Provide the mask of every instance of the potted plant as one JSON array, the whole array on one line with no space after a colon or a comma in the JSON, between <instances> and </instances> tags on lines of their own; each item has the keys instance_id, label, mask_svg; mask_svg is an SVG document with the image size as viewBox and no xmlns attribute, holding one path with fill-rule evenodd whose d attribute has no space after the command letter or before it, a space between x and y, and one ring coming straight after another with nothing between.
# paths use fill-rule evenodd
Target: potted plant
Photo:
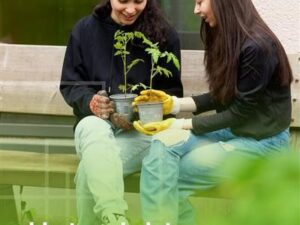
<instances>
[{"instance_id":1,"label":"potted plant","mask_svg":"<svg viewBox=\"0 0 300 225\"><path fill-rule=\"evenodd\" d=\"M150 90L150 100L151 98L151 92L153 84L153 79L158 75L162 75L168 77L168 78L172 76L172 72L166 68L159 65L160 60L166 60L166 63L172 63L179 71L180 67L180 63L178 59L174 54L167 51L161 52L160 48L158 43L154 43L147 38L143 33L137 32L135 36L142 39L144 44L147 46L145 50L151 57L151 68L149 80L149 87L144 84L140 83L136 85L132 86L131 90L135 90L139 87ZM162 102L158 102L154 100L153 102L149 102L139 103L137 106L141 123L143 124L156 121L161 121L163 118Z\"/></svg>"},{"instance_id":2,"label":"potted plant","mask_svg":"<svg viewBox=\"0 0 300 225\"><path fill-rule=\"evenodd\" d=\"M115 33L114 38L115 42L114 47L116 50L114 56L120 56L122 61L123 66L123 70L124 84L119 86L120 90L121 90L125 93L123 94L115 94L110 96L110 98L114 101L116 109L116 111L122 115L129 121L132 119L133 115L132 106L131 107L132 102L137 95L135 94L129 93L128 95L127 91L129 86L127 82L127 76L130 71L134 66L140 62L144 62L143 61L142 59L137 59L133 60L130 62L127 61L127 57L130 53L127 48L127 44L135 38L140 33L138 32L126 32L119 30Z\"/></svg>"}]
</instances>

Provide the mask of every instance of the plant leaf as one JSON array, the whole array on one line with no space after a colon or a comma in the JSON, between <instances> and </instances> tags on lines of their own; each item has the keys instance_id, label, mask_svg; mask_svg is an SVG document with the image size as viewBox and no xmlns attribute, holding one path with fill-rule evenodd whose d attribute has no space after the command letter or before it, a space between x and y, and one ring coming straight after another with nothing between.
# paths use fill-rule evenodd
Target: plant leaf
<instances>
[{"instance_id":1,"label":"plant leaf","mask_svg":"<svg viewBox=\"0 0 300 225\"><path fill-rule=\"evenodd\" d=\"M122 47L124 47L122 43L118 41L118 43L117 41L114 45L114 48L119 50L122 49L124 48Z\"/></svg>"},{"instance_id":2,"label":"plant leaf","mask_svg":"<svg viewBox=\"0 0 300 225\"><path fill-rule=\"evenodd\" d=\"M172 53L166 51L162 53L160 57L161 58L165 57L166 55L167 57L167 58L166 62L169 63L170 63L171 60L172 62L177 69L179 70L180 68L180 63L177 57Z\"/></svg>"},{"instance_id":3,"label":"plant leaf","mask_svg":"<svg viewBox=\"0 0 300 225\"><path fill-rule=\"evenodd\" d=\"M132 68L132 67L139 63L140 62L144 62L144 60L140 59L136 59L132 61L127 67L128 73Z\"/></svg>"},{"instance_id":4,"label":"plant leaf","mask_svg":"<svg viewBox=\"0 0 300 225\"><path fill-rule=\"evenodd\" d=\"M25 216L29 221L33 221L33 216L31 211L29 210L25 212Z\"/></svg>"},{"instance_id":5,"label":"plant leaf","mask_svg":"<svg viewBox=\"0 0 300 225\"><path fill-rule=\"evenodd\" d=\"M167 53L167 63L169 63L172 59L172 54L171 53Z\"/></svg>"},{"instance_id":6,"label":"plant leaf","mask_svg":"<svg viewBox=\"0 0 300 225\"><path fill-rule=\"evenodd\" d=\"M156 75L157 74L158 74L162 75L163 71L162 73L162 67L158 66L155 68Z\"/></svg>"},{"instance_id":7,"label":"plant leaf","mask_svg":"<svg viewBox=\"0 0 300 225\"><path fill-rule=\"evenodd\" d=\"M141 32L137 31L134 32L135 37L142 39L146 39L145 35Z\"/></svg>"},{"instance_id":8,"label":"plant leaf","mask_svg":"<svg viewBox=\"0 0 300 225\"><path fill-rule=\"evenodd\" d=\"M130 88L131 92L137 90L139 86L139 84L138 84L131 86L131 90Z\"/></svg>"},{"instance_id":9,"label":"plant leaf","mask_svg":"<svg viewBox=\"0 0 300 225\"><path fill-rule=\"evenodd\" d=\"M157 66L157 70L158 74L163 75L164 75L169 78L170 77L172 76L172 72L169 70L163 67Z\"/></svg>"},{"instance_id":10,"label":"plant leaf","mask_svg":"<svg viewBox=\"0 0 300 225\"><path fill-rule=\"evenodd\" d=\"M125 93L126 89L125 85L121 84L118 86L118 87L120 91L123 91L121 92Z\"/></svg>"},{"instance_id":11,"label":"plant leaf","mask_svg":"<svg viewBox=\"0 0 300 225\"><path fill-rule=\"evenodd\" d=\"M125 35L126 40L130 40L134 39L134 33L130 32L126 32Z\"/></svg>"},{"instance_id":12,"label":"plant leaf","mask_svg":"<svg viewBox=\"0 0 300 225\"><path fill-rule=\"evenodd\" d=\"M146 48L145 51L152 56L150 57L152 58L154 63L157 64L159 57L161 53L159 49L151 48Z\"/></svg>"},{"instance_id":13,"label":"plant leaf","mask_svg":"<svg viewBox=\"0 0 300 225\"><path fill-rule=\"evenodd\" d=\"M177 56L172 53L168 53L171 55L172 61L175 66L179 71L180 67L180 63L177 57L175 57Z\"/></svg>"},{"instance_id":14,"label":"plant leaf","mask_svg":"<svg viewBox=\"0 0 300 225\"><path fill-rule=\"evenodd\" d=\"M135 91L140 87L142 87L144 89L148 89L149 87L142 83L137 83L139 84L132 85L131 88L131 92L134 91Z\"/></svg>"},{"instance_id":15,"label":"plant leaf","mask_svg":"<svg viewBox=\"0 0 300 225\"><path fill-rule=\"evenodd\" d=\"M160 58L164 58L164 57L168 56L168 52L164 51L166 52L163 52L160 56Z\"/></svg>"},{"instance_id":16,"label":"plant leaf","mask_svg":"<svg viewBox=\"0 0 300 225\"><path fill-rule=\"evenodd\" d=\"M119 30L117 30L114 35L114 37L115 39L120 37L122 35L123 31Z\"/></svg>"},{"instance_id":17,"label":"plant leaf","mask_svg":"<svg viewBox=\"0 0 300 225\"><path fill-rule=\"evenodd\" d=\"M142 83L140 83L140 86L144 89L148 89L150 87Z\"/></svg>"},{"instance_id":18,"label":"plant leaf","mask_svg":"<svg viewBox=\"0 0 300 225\"><path fill-rule=\"evenodd\" d=\"M121 55L122 53L122 51L118 50L120 51L116 51L114 55L115 56Z\"/></svg>"},{"instance_id":19,"label":"plant leaf","mask_svg":"<svg viewBox=\"0 0 300 225\"><path fill-rule=\"evenodd\" d=\"M26 205L27 205L26 201L21 201L21 211L24 211L26 209Z\"/></svg>"}]
</instances>

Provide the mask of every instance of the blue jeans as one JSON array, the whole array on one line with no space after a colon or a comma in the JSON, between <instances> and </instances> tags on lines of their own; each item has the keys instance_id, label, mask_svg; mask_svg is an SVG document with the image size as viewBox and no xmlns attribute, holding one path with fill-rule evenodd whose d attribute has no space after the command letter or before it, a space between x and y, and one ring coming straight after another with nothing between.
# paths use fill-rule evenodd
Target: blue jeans
<instances>
[{"instance_id":1,"label":"blue jeans","mask_svg":"<svg viewBox=\"0 0 300 225\"><path fill-rule=\"evenodd\" d=\"M184 131L179 129L176 138L178 143L166 145L168 141L164 142L161 134L157 134L154 138L152 142L149 155L144 158L142 167L141 180L141 201L143 218L144 222L151 222L151 225L164 225L168 222L172 225L192 225L196 224L195 213L187 198L199 191L207 189L215 186L224 178L230 176L217 169L224 160L229 158L238 156L244 159L253 159L263 157L284 151L287 149L289 141L289 133L288 129L272 137L259 140L247 137L239 137L235 135L228 129L223 129L218 131L213 132L202 135L195 135L190 132L188 140L181 140Z\"/></svg>"},{"instance_id":2,"label":"blue jeans","mask_svg":"<svg viewBox=\"0 0 300 225\"><path fill-rule=\"evenodd\" d=\"M149 151L151 138L134 131L124 132L121 130L115 130L109 121L101 119L95 116L88 116L80 121L75 130L75 141L76 151L80 158L80 161L75 179L76 185L76 191L78 220L78 225L100 225L101 212L105 209L115 213L124 214L128 207L124 199L124 188L123 177L141 170L142 159Z\"/></svg>"}]
</instances>

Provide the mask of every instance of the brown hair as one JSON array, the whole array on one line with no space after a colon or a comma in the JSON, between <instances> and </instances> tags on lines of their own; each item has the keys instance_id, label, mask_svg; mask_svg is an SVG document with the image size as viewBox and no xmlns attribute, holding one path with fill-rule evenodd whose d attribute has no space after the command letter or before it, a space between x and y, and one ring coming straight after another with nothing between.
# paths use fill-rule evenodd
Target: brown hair
<instances>
[{"instance_id":1,"label":"brown hair","mask_svg":"<svg viewBox=\"0 0 300 225\"><path fill-rule=\"evenodd\" d=\"M206 68L207 78L212 95L218 100L223 103L229 102L235 94L236 86L236 82L240 53L242 46L246 39L251 39L268 52L270 52L272 47L269 42L271 41L276 49L278 60L278 78L282 86L287 86L293 81L292 72L289 64L288 59L283 47L278 39L259 15L251 0L211 0L211 4L216 20L216 26L212 28L206 23L203 22L200 29L201 37L205 47L205 57L204 61Z\"/></svg>"}]
</instances>

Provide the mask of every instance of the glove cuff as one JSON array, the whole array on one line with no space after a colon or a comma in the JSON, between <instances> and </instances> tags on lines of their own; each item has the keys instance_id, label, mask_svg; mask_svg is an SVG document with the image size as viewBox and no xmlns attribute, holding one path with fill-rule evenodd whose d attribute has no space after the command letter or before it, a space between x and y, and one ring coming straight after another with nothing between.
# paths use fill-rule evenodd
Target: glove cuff
<instances>
[{"instance_id":1,"label":"glove cuff","mask_svg":"<svg viewBox=\"0 0 300 225\"><path fill-rule=\"evenodd\" d=\"M172 109L170 113L171 114L175 115L179 113L180 111L180 104L179 99L175 96L171 96L173 101L173 104Z\"/></svg>"},{"instance_id":2,"label":"glove cuff","mask_svg":"<svg viewBox=\"0 0 300 225\"><path fill-rule=\"evenodd\" d=\"M185 120L184 118L180 119L175 119L175 121L171 124L170 128L173 129L183 129Z\"/></svg>"}]
</instances>

